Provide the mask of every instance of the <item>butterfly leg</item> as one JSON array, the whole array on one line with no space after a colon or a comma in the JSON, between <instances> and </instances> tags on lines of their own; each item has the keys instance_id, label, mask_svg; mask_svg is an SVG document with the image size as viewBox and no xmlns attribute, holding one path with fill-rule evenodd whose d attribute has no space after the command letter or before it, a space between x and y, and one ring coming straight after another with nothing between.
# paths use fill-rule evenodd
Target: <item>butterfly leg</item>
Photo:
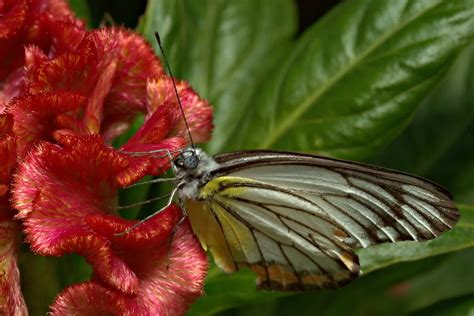
<instances>
[{"instance_id":1,"label":"butterfly leg","mask_svg":"<svg viewBox=\"0 0 474 316\"><path fill-rule=\"evenodd\" d=\"M176 176L176 174L178 171L178 170L174 163L173 162L173 157L170 151L168 150L167 149L167 154L170 160L170 164L173 172Z\"/></svg>"},{"instance_id":2,"label":"butterfly leg","mask_svg":"<svg viewBox=\"0 0 474 316\"><path fill-rule=\"evenodd\" d=\"M121 150L119 149L120 152L131 155L132 156L151 156L154 158L163 158L168 157L170 161L170 164L174 159L174 158L172 154L177 153L182 153L183 150L181 148L176 150L171 151L168 149L161 149L139 152L141 151L127 151Z\"/></svg>"},{"instance_id":3,"label":"butterfly leg","mask_svg":"<svg viewBox=\"0 0 474 316\"><path fill-rule=\"evenodd\" d=\"M178 199L178 203L182 211L182 216L178 222L173 228L168 238L167 251L167 260L166 269L168 270L170 262L170 256L172 243L173 239L179 228L186 219L188 215L186 209L182 200L179 196Z\"/></svg>"},{"instance_id":4,"label":"butterfly leg","mask_svg":"<svg viewBox=\"0 0 474 316\"><path fill-rule=\"evenodd\" d=\"M142 224L167 208L173 203L174 198L177 194L178 188L175 188L172 192L168 201L166 205L160 209L141 220L128 228L122 232L115 234L115 236L122 236L129 233L129 232Z\"/></svg>"}]
</instances>

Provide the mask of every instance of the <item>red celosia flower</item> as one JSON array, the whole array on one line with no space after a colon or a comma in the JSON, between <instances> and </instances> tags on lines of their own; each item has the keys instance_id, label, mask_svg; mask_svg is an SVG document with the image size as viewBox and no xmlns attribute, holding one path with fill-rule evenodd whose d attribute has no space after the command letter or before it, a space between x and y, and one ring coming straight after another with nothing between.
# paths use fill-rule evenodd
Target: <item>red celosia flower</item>
<instances>
[{"instance_id":1,"label":"red celosia flower","mask_svg":"<svg viewBox=\"0 0 474 316\"><path fill-rule=\"evenodd\" d=\"M30 22L25 43L34 45L41 48L49 57L76 48L86 33L84 22L76 17L69 7L68 1L62 0L31 0L30 5L31 7L29 19Z\"/></svg>"},{"instance_id":2,"label":"red celosia flower","mask_svg":"<svg viewBox=\"0 0 474 316\"><path fill-rule=\"evenodd\" d=\"M204 142L209 140L212 129L212 110L207 101L200 99L196 92L184 81L178 81L176 86L185 114L194 142ZM170 77L163 77L158 79L150 81L147 86L148 100L148 115L152 115L162 104L168 103L172 103L174 116L172 125L175 126L171 134L182 137L187 137L187 130L175 95L175 91L173 87L173 83Z\"/></svg>"},{"instance_id":3,"label":"red celosia flower","mask_svg":"<svg viewBox=\"0 0 474 316\"><path fill-rule=\"evenodd\" d=\"M103 306L103 298L111 299L110 309L119 308L122 314L147 314L139 311L147 311L151 315L165 311L182 313L190 302L200 295L207 265L206 257L192 233L187 223L180 227L170 251L169 270L166 269L168 248L167 244L170 233L180 219L180 210L173 206L121 238L115 234L123 231L133 223L114 216L117 211L117 189L131 184L150 172L151 162L149 157L133 157L103 145L102 139L97 136L59 136L63 147L44 142L29 153L16 176L14 203L19 212L17 216L23 220L27 239L35 252L45 255L60 255L71 252L76 252L84 256L93 267L95 278L91 283L73 286L60 295L53 307L56 312L90 310L86 299L97 298L95 307Z\"/></svg>"},{"instance_id":4,"label":"red celosia flower","mask_svg":"<svg viewBox=\"0 0 474 316\"><path fill-rule=\"evenodd\" d=\"M26 79L26 91L33 94L44 92L53 92L59 90L70 90L83 94L88 98L82 119L83 123L91 133L101 133L108 142L126 130L137 112L146 112L146 88L147 78L158 78L164 75L161 65L151 48L140 36L124 29L103 29L89 32L75 50L70 50L51 59L46 56L42 51L34 47L28 49L26 55L27 64Z\"/></svg>"},{"instance_id":5,"label":"red celosia flower","mask_svg":"<svg viewBox=\"0 0 474 316\"><path fill-rule=\"evenodd\" d=\"M0 116L0 234L1 239L0 262L5 268L0 290L0 313L25 314L26 310L20 291L16 256L19 228L12 219L14 214L10 201L10 184L15 171L14 203L18 211L17 218L23 221L26 238L34 252L57 256L73 251L83 255L93 267L94 274L90 282L74 285L58 296L51 310L57 314L113 313L129 315L182 314L194 299L201 294L207 263L205 255L186 221L178 229L169 248L171 232L181 217L181 211L174 205L123 237L114 236L134 223L117 217L117 191L146 175L157 175L169 166L170 160L159 155L132 156L126 152L150 151L162 149L172 151L185 146L189 140L172 84L150 46L140 36L122 28L112 28L85 32L84 23L74 17L65 0L7 0L0 3L0 112L6 110L9 114ZM208 103L200 98L185 82L178 82L177 87L194 140L200 142L209 139L212 128L212 111ZM104 145L125 131L138 113L145 115L145 122L133 138L118 151ZM22 166L16 170L18 161Z\"/></svg>"},{"instance_id":6,"label":"red celosia flower","mask_svg":"<svg viewBox=\"0 0 474 316\"><path fill-rule=\"evenodd\" d=\"M2 271L0 278L0 312L4 315L27 315L27 309L21 292L20 283L20 277L17 265L17 258L18 246L20 239L20 228L18 224L10 220L0 221L0 267Z\"/></svg>"},{"instance_id":7,"label":"red celosia flower","mask_svg":"<svg viewBox=\"0 0 474 316\"><path fill-rule=\"evenodd\" d=\"M191 230L187 221L178 230L173 239L172 246L168 247L169 230L161 230L162 239L161 243L155 241L153 246L136 249L132 248L128 249L127 263L137 275L139 282L139 288L136 295L125 295L121 292L108 286L97 280L72 286L61 293L52 306L52 315L106 315L182 315L194 300L202 294L203 279L207 268L207 260ZM165 211L155 217L162 218L181 211L174 208ZM114 231L128 227L128 225L117 226Z\"/></svg>"},{"instance_id":8,"label":"red celosia flower","mask_svg":"<svg viewBox=\"0 0 474 316\"><path fill-rule=\"evenodd\" d=\"M13 125L12 115L0 114L0 267L2 272L0 276L0 313L11 315L26 315L26 308L20 288L20 282L19 273L16 262L20 232L20 228L17 223L11 220L14 212L9 203L11 175L17 163L16 144L16 140L12 133Z\"/></svg>"},{"instance_id":9,"label":"red celosia flower","mask_svg":"<svg viewBox=\"0 0 474 316\"><path fill-rule=\"evenodd\" d=\"M9 202L9 190L11 179L11 175L17 163L17 156L16 139L13 134L13 117L8 114L0 114L0 220L9 219L13 216L13 210L11 210Z\"/></svg>"},{"instance_id":10,"label":"red celosia flower","mask_svg":"<svg viewBox=\"0 0 474 316\"><path fill-rule=\"evenodd\" d=\"M50 115L53 111L55 124L50 124L46 140L51 140L51 135L60 133L87 134L100 133L107 143L124 131L129 125L133 117L140 112L146 114L146 121L144 125L130 141L122 149L126 151L148 151L160 149L175 150L184 146L187 142L187 133L170 78L165 75L159 62L149 46L137 35L125 30L107 29L88 33L78 48L50 59L37 48L31 47L27 51L26 91L33 95L46 92L50 95L61 91L65 96L61 113L61 106L56 106L57 110L44 111ZM209 139L212 128L212 110L208 103L200 98L185 82L178 82L178 91L195 141L201 142ZM64 114L78 103L73 100L68 104L66 90L71 92L71 98L76 94L84 95L87 99L86 103L74 113ZM168 165L168 159L156 159L155 164L155 174L162 172ZM18 110L22 115L17 117L28 115L30 108L24 109L21 101L16 101ZM29 133L41 134L43 132L35 132L26 126ZM147 80L147 78L159 78L155 80Z\"/></svg>"},{"instance_id":11,"label":"red celosia flower","mask_svg":"<svg viewBox=\"0 0 474 316\"><path fill-rule=\"evenodd\" d=\"M77 122L78 111L85 105L86 97L76 93L64 91L59 91L52 93L24 94L12 101L9 105L9 112L13 114L14 118L14 132L18 139L19 151L20 158L37 142L41 140L46 140L54 142L54 133L64 129L73 130L79 133L85 133L84 129L82 125L77 126L71 123Z\"/></svg>"},{"instance_id":12,"label":"red celosia flower","mask_svg":"<svg viewBox=\"0 0 474 316\"><path fill-rule=\"evenodd\" d=\"M0 81L4 80L10 72L21 66L22 62L23 49L22 45L23 43L20 39L24 37L28 25L29 1L25 0L8 0L0 2Z\"/></svg>"},{"instance_id":13,"label":"red celosia flower","mask_svg":"<svg viewBox=\"0 0 474 316\"><path fill-rule=\"evenodd\" d=\"M163 149L171 151L185 146L188 141L188 133L175 94L170 77L162 77L161 79L148 81L147 90L147 114L144 124L126 144L121 149L125 151L134 152L146 152ZM184 111L189 124L191 133L194 141L201 142L208 140L210 137L212 129L212 110L207 101L200 99L196 93L184 82L179 82L177 88ZM169 158L154 160L155 168L154 174L159 174L169 167Z\"/></svg>"},{"instance_id":14,"label":"red celosia flower","mask_svg":"<svg viewBox=\"0 0 474 316\"><path fill-rule=\"evenodd\" d=\"M81 20L75 18L66 1L62 0L5 0L0 3L0 66L0 80L4 80L9 73L23 64L23 48L25 44L33 44L41 48L49 55L74 47L85 33L84 24Z\"/></svg>"},{"instance_id":15,"label":"red celosia flower","mask_svg":"<svg viewBox=\"0 0 474 316\"><path fill-rule=\"evenodd\" d=\"M84 22L76 19L64 0L7 0L0 2L0 84L0 111L2 111L6 103L19 92L18 88L21 84L22 74L22 67L24 63L24 46L32 44L42 49L44 53L50 56L75 47L85 34Z\"/></svg>"}]
</instances>

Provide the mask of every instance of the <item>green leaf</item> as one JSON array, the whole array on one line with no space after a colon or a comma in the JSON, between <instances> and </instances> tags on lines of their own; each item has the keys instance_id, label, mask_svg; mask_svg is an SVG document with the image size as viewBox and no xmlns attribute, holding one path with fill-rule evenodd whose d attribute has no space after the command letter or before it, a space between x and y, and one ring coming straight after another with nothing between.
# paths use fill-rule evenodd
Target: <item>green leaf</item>
<instances>
[{"instance_id":1,"label":"green leaf","mask_svg":"<svg viewBox=\"0 0 474 316\"><path fill-rule=\"evenodd\" d=\"M256 287L255 274L247 269L228 275L223 273L213 264L207 276L205 286L205 295L199 298L192 306L187 316L208 315L213 314L236 306L245 305L254 302L259 302L271 300L289 294L284 292L271 292L258 290Z\"/></svg>"},{"instance_id":2,"label":"green leaf","mask_svg":"<svg viewBox=\"0 0 474 316\"><path fill-rule=\"evenodd\" d=\"M69 4L71 8L76 14L79 18L83 19L86 21L87 25L91 26L91 15L88 2L87 0L69 0Z\"/></svg>"},{"instance_id":3,"label":"green leaf","mask_svg":"<svg viewBox=\"0 0 474 316\"><path fill-rule=\"evenodd\" d=\"M368 275L363 276L348 285L336 290L327 290L303 293L290 297L278 299L277 304L277 308L280 312L275 315L287 315L291 314L305 316L315 315L317 311L317 315L386 315L403 314L404 307L393 308L396 303L396 299L391 295L390 290L398 284L402 284L411 278L415 277L428 271L438 263L431 258L426 260L418 261L414 263L407 263L399 264L384 270Z\"/></svg>"},{"instance_id":4,"label":"green leaf","mask_svg":"<svg viewBox=\"0 0 474 316\"><path fill-rule=\"evenodd\" d=\"M396 141L376 156L371 158L370 162L421 175L425 175L429 173L440 159L464 133L467 127L474 118L474 45L470 45L459 57L443 80L434 90L420 105L412 122L399 137Z\"/></svg>"},{"instance_id":5,"label":"green leaf","mask_svg":"<svg viewBox=\"0 0 474 316\"><path fill-rule=\"evenodd\" d=\"M472 263L474 259L474 248L453 254L446 260L426 274L421 273L410 280L409 286L404 296L405 304L407 310L416 310L427 307L454 297L458 297L470 294L474 295L474 273L467 273L472 271Z\"/></svg>"},{"instance_id":6,"label":"green leaf","mask_svg":"<svg viewBox=\"0 0 474 316\"><path fill-rule=\"evenodd\" d=\"M424 309L417 310L411 315L419 315L442 316L457 316L474 315L474 294L469 294L464 296L451 299L440 302L434 305L428 307Z\"/></svg>"},{"instance_id":7,"label":"green leaf","mask_svg":"<svg viewBox=\"0 0 474 316\"><path fill-rule=\"evenodd\" d=\"M51 258L56 261L57 269L57 273L61 282L62 289L72 284L82 282L89 281L93 272L91 266L87 262L85 258L77 254L70 254L59 257L61 258Z\"/></svg>"},{"instance_id":8,"label":"green leaf","mask_svg":"<svg viewBox=\"0 0 474 316\"><path fill-rule=\"evenodd\" d=\"M474 203L474 156L472 135L474 128L474 45L470 45L460 56L441 83L421 104L411 124L400 136L396 141L374 157L369 158L369 162L421 175L426 176L441 183L452 191L457 201L465 203Z\"/></svg>"},{"instance_id":9,"label":"green leaf","mask_svg":"<svg viewBox=\"0 0 474 316\"><path fill-rule=\"evenodd\" d=\"M124 145L138 130L143 125L144 121L144 115L142 114L138 114L135 118L133 122L131 123L130 127L127 131L116 138L115 138L113 142L113 147L118 148Z\"/></svg>"},{"instance_id":10,"label":"green leaf","mask_svg":"<svg viewBox=\"0 0 474 316\"><path fill-rule=\"evenodd\" d=\"M48 256L43 256L37 255L27 250L20 252L19 268L21 272L22 292L24 296L31 315L46 315L56 296L65 288L71 284L88 281L92 273L92 268L86 262L84 258L76 254L61 256L60 258Z\"/></svg>"},{"instance_id":11,"label":"green leaf","mask_svg":"<svg viewBox=\"0 0 474 316\"><path fill-rule=\"evenodd\" d=\"M472 149L474 148L474 122L473 120L465 131L464 137L458 139L454 145L449 150L437 163L433 168L433 173L429 172L428 177L441 183L450 189L454 194L455 200L458 201L469 204L474 203L474 154Z\"/></svg>"},{"instance_id":12,"label":"green leaf","mask_svg":"<svg viewBox=\"0 0 474 316\"><path fill-rule=\"evenodd\" d=\"M19 267L21 274L22 292L29 310L32 312L32 315L46 315L49 309L49 305L53 302L54 298L61 290L61 280L57 273L58 265L55 258L36 255L26 249L20 253Z\"/></svg>"},{"instance_id":13,"label":"green leaf","mask_svg":"<svg viewBox=\"0 0 474 316\"><path fill-rule=\"evenodd\" d=\"M412 311L449 298L474 292L474 274L468 273L474 259L474 249L467 250L446 255L433 257L414 262L397 264L388 268L363 276L350 284L336 291L332 290L302 294L291 297L282 298L277 301L277 315L322 315L404 315Z\"/></svg>"},{"instance_id":14,"label":"green leaf","mask_svg":"<svg viewBox=\"0 0 474 316\"><path fill-rule=\"evenodd\" d=\"M361 158L370 154L393 140L409 122L418 104L449 67L458 53L472 37L474 30L474 0L443 1L439 0L397 1L360 0L343 2L306 32L263 90L260 98L254 100L257 105L247 115L245 124L234 137L233 148L273 148L300 151L316 151L330 155L351 158Z\"/></svg>"},{"instance_id":15,"label":"green leaf","mask_svg":"<svg viewBox=\"0 0 474 316\"><path fill-rule=\"evenodd\" d=\"M238 1L216 0L196 1L150 0L139 29L153 44L158 51L153 35L153 31L159 31L174 74L179 78L189 81L201 96L208 99L214 106L214 119L215 127L214 136L208 148L213 152L219 151L229 142L233 132L239 130L243 118L249 107L255 105L253 96L260 91L260 83L267 80L269 70L278 66L282 56L286 53L290 39L295 30L295 10L291 0L275 0L270 4L264 0L248 0Z\"/></svg>"},{"instance_id":16,"label":"green leaf","mask_svg":"<svg viewBox=\"0 0 474 316\"><path fill-rule=\"evenodd\" d=\"M368 273L399 262L417 260L432 256L456 251L467 248L474 247L474 206L459 206L461 213L461 218L452 230L448 231L436 239L421 243L415 242L399 242L392 244L384 244L360 250L358 252L363 273Z\"/></svg>"}]
</instances>

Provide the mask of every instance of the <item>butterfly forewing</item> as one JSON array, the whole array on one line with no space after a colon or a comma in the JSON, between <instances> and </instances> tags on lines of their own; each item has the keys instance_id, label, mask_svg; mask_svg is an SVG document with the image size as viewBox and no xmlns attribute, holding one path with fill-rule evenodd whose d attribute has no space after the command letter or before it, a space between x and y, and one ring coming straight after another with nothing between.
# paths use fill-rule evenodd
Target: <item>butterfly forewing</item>
<instances>
[{"instance_id":1,"label":"butterfly forewing","mask_svg":"<svg viewBox=\"0 0 474 316\"><path fill-rule=\"evenodd\" d=\"M431 181L403 173L378 167L305 154L259 151L247 151L220 155L215 157L222 167L215 172L217 176L237 176L257 180L296 192L320 205L333 219L348 229L355 229L350 234L355 238L359 235L354 231L363 228L369 240L358 239L358 246L365 247L376 243L401 240L425 240L433 238L453 227L459 216L459 212L453 203L449 192Z\"/></svg>"},{"instance_id":2,"label":"butterfly forewing","mask_svg":"<svg viewBox=\"0 0 474 316\"><path fill-rule=\"evenodd\" d=\"M433 238L454 226L459 214L446 190L426 180L386 169L303 154L260 151L247 151L214 156L220 167L213 172L214 177L201 189L199 198L201 202L189 208L190 219L196 233L213 254L218 265L228 272L247 266L257 272L259 287L287 290L332 287L345 283L359 274L358 260L352 249L380 243L402 240L425 240Z\"/></svg>"}]
</instances>

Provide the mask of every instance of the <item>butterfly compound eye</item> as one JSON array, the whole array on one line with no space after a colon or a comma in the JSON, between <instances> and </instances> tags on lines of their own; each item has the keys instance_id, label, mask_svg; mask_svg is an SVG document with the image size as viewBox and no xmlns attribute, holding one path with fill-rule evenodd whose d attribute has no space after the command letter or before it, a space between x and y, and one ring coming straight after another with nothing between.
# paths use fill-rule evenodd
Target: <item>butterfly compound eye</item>
<instances>
[{"instance_id":1,"label":"butterfly compound eye","mask_svg":"<svg viewBox=\"0 0 474 316\"><path fill-rule=\"evenodd\" d=\"M187 169L196 169L200 162L198 156L194 152L190 155L185 157L184 160L184 167Z\"/></svg>"}]
</instances>

